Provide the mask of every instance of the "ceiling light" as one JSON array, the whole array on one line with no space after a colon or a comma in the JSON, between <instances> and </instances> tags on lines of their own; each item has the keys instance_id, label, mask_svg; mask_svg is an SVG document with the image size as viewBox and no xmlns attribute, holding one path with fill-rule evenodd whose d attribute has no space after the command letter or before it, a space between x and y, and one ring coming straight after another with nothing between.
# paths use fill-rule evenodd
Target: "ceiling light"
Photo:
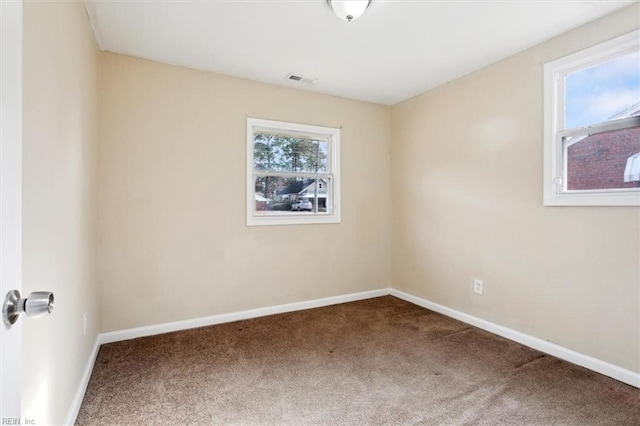
<instances>
[{"instance_id":1,"label":"ceiling light","mask_svg":"<svg viewBox=\"0 0 640 426\"><path fill-rule=\"evenodd\" d=\"M335 14L340 18L349 22L358 18L363 14L370 4L370 0L327 0L328 4L332 9Z\"/></svg>"}]
</instances>

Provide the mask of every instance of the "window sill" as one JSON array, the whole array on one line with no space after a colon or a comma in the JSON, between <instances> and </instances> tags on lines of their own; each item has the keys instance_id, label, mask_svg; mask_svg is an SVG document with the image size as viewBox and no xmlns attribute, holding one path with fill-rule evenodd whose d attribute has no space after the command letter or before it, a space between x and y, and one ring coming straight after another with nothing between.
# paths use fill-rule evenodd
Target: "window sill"
<instances>
[{"instance_id":1,"label":"window sill","mask_svg":"<svg viewBox=\"0 0 640 426\"><path fill-rule=\"evenodd\" d=\"M247 226L259 226L282 225L296 225L319 224L337 224L341 222L341 218L337 215L315 215L312 213L308 214L300 213L289 215L279 215L249 216L247 218Z\"/></svg>"},{"instance_id":2,"label":"window sill","mask_svg":"<svg viewBox=\"0 0 640 426\"><path fill-rule=\"evenodd\" d=\"M603 192L577 192L565 193L545 194L543 206L617 206L640 207L640 189L635 190L601 191Z\"/></svg>"}]
</instances>

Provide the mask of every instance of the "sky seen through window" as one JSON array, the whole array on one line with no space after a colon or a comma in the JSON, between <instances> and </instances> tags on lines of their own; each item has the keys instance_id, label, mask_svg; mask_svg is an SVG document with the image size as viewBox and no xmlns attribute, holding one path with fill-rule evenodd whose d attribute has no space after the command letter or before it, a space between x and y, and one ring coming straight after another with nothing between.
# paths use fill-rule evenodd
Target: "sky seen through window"
<instances>
[{"instance_id":1,"label":"sky seen through window","mask_svg":"<svg viewBox=\"0 0 640 426\"><path fill-rule=\"evenodd\" d=\"M591 125L606 121L611 117L640 102L640 50L615 58L610 61L567 75L565 82L565 129L569 129Z\"/></svg>"}]
</instances>

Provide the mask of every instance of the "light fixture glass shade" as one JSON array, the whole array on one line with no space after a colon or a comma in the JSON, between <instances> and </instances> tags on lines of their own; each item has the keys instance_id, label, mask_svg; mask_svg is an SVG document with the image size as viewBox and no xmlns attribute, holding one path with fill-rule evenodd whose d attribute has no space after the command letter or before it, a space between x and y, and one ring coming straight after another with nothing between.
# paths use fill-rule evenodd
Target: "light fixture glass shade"
<instances>
[{"instance_id":1,"label":"light fixture glass shade","mask_svg":"<svg viewBox=\"0 0 640 426\"><path fill-rule=\"evenodd\" d=\"M334 12L338 17L342 19L350 22L356 19L361 16L370 4L370 0L328 0L328 2Z\"/></svg>"}]
</instances>

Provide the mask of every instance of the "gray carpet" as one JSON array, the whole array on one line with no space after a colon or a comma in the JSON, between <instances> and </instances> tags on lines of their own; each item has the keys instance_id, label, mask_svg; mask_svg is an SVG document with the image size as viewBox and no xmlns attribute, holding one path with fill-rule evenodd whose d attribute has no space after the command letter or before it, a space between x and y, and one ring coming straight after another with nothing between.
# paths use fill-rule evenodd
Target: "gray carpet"
<instances>
[{"instance_id":1,"label":"gray carpet","mask_svg":"<svg viewBox=\"0 0 640 426\"><path fill-rule=\"evenodd\" d=\"M337 425L428 424L611 425L640 425L640 390L393 297L378 298L109 344L102 346L77 420L78 425L136 424Z\"/></svg>"}]
</instances>

